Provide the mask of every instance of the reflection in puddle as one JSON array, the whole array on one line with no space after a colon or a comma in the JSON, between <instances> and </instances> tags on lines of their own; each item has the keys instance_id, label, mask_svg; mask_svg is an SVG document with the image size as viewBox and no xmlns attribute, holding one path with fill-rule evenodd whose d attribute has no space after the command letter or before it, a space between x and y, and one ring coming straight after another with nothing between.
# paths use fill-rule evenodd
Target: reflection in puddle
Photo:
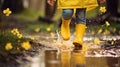
<instances>
[{"instance_id":1,"label":"reflection in puddle","mask_svg":"<svg viewBox=\"0 0 120 67\"><path fill-rule=\"evenodd\" d=\"M61 53L58 57L57 52L57 50L46 50L45 53L45 67L120 67L119 63L120 65L120 58L118 57L85 57L84 53L78 52L63 51Z\"/></svg>"},{"instance_id":2,"label":"reflection in puddle","mask_svg":"<svg viewBox=\"0 0 120 67\"><path fill-rule=\"evenodd\" d=\"M107 60L107 65L109 65L109 67L120 67L120 58L112 57L108 57L106 58Z\"/></svg>"},{"instance_id":3,"label":"reflection in puddle","mask_svg":"<svg viewBox=\"0 0 120 67\"><path fill-rule=\"evenodd\" d=\"M119 63L120 65L120 59L117 57L86 57L86 62L87 60L86 67L120 67Z\"/></svg>"},{"instance_id":4,"label":"reflection in puddle","mask_svg":"<svg viewBox=\"0 0 120 67\"><path fill-rule=\"evenodd\" d=\"M107 65L106 58L104 57L87 57L86 60L87 61L86 64L87 64L86 67L109 67Z\"/></svg>"},{"instance_id":5,"label":"reflection in puddle","mask_svg":"<svg viewBox=\"0 0 120 67\"><path fill-rule=\"evenodd\" d=\"M61 64L62 66L60 67L70 67L70 60L71 56L70 52L64 51L66 52L61 52Z\"/></svg>"},{"instance_id":6,"label":"reflection in puddle","mask_svg":"<svg viewBox=\"0 0 120 67\"><path fill-rule=\"evenodd\" d=\"M45 67L61 67L60 64L60 57L57 57L57 50L46 50L45 53Z\"/></svg>"},{"instance_id":7,"label":"reflection in puddle","mask_svg":"<svg viewBox=\"0 0 120 67\"><path fill-rule=\"evenodd\" d=\"M79 52L72 52L71 55L71 67L86 67L85 65L86 61L85 63L85 57L83 53Z\"/></svg>"}]
</instances>

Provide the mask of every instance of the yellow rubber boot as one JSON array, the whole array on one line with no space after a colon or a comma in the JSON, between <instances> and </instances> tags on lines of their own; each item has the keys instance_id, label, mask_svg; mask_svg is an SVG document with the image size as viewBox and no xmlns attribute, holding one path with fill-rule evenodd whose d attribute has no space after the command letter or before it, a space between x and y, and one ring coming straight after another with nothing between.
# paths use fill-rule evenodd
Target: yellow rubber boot
<instances>
[{"instance_id":1,"label":"yellow rubber boot","mask_svg":"<svg viewBox=\"0 0 120 67\"><path fill-rule=\"evenodd\" d=\"M76 36L74 41L73 42L74 46L75 44L75 50L79 50L82 49L83 39L85 31L86 25L84 24L76 24Z\"/></svg>"},{"instance_id":2,"label":"yellow rubber boot","mask_svg":"<svg viewBox=\"0 0 120 67\"><path fill-rule=\"evenodd\" d=\"M61 35L64 40L69 40L70 38L70 27L69 27L71 20L66 20L62 19L61 31Z\"/></svg>"}]
</instances>

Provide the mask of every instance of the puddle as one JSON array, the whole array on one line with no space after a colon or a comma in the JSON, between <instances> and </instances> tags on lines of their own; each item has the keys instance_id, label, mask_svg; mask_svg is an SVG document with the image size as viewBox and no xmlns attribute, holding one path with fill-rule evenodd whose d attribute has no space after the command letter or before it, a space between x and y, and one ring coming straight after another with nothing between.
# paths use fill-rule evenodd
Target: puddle
<instances>
[{"instance_id":1,"label":"puddle","mask_svg":"<svg viewBox=\"0 0 120 67\"><path fill-rule=\"evenodd\" d=\"M93 49L90 49L90 47L88 48L91 50L86 50L88 51L86 55L84 52L78 52L64 51L63 49L62 53L61 51L59 55L57 52L57 50L47 50L43 51L43 54L40 54L40 57L37 57L37 61L34 61L36 62L34 63L38 62L36 67L120 67L120 49L114 48L110 48L109 50L99 49L98 49L99 47L96 48L96 46L91 47ZM53 38L38 37L38 38L43 40L40 40L40 43L44 44L53 48L54 46L55 48L55 45L51 45L53 41L52 42ZM101 37L100 39L104 40L102 41L107 40L112 40L112 39L116 40L116 39L112 37L108 37L109 36L105 37ZM85 42L89 42L94 40L94 37L88 37L84 38ZM60 37L58 34L58 42L62 43L61 42ZM71 42L65 42L65 44L69 44ZM120 37L117 37L117 39L120 39ZM104 43L103 41L102 43ZM88 46L90 45L86 45ZM35 65L37 64L33 64Z\"/></svg>"},{"instance_id":2,"label":"puddle","mask_svg":"<svg viewBox=\"0 0 120 67\"><path fill-rule=\"evenodd\" d=\"M57 50L45 50L44 55L44 65L45 63L44 67L120 67L120 57L94 57L96 56L92 57L86 57L84 53L82 52L77 52L63 51L58 55L57 52Z\"/></svg>"},{"instance_id":3,"label":"puddle","mask_svg":"<svg viewBox=\"0 0 120 67\"><path fill-rule=\"evenodd\" d=\"M57 52L57 50L46 50L44 55L45 63L45 67L61 67L61 64L60 57L58 57Z\"/></svg>"}]
</instances>

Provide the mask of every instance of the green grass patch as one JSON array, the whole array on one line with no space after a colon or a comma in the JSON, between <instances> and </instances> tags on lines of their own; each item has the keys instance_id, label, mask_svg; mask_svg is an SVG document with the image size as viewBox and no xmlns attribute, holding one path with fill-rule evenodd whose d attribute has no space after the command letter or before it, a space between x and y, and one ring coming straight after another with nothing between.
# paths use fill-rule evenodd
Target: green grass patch
<instances>
[{"instance_id":1,"label":"green grass patch","mask_svg":"<svg viewBox=\"0 0 120 67\"><path fill-rule=\"evenodd\" d=\"M28 21L36 21L34 20L38 19L39 16L43 16L44 12L35 10L29 9L25 9L20 13L15 15L17 18Z\"/></svg>"},{"instance_id":2,"label":"green grass patch","mask_svg":"<svg viewBox=\"0 0 120 67\"><path fill-rule=\"evenodd\" d=\"M87 12L86 14L87 18L89 18L96 17L99 13L99 7L96 8Z\"/></svg>"},{"instance_id":3,"label":"green grass patch","mask_svg":"<svg viewBox=\"0 0 120 67\"><path fill-rule=\"evenodd\" d=\"M31 23L27 24L27 28L26 28L23 30L21 31L28 33L33 33L46 32L48 27L49 28L52 29L49 31L54 32L57 28L57 27L55 23L48 24L48 23L36 21L37 22L29 22ZM34 31L37 29L39 28L41 30L38 32Z\"/></svg>"}]
</instances>

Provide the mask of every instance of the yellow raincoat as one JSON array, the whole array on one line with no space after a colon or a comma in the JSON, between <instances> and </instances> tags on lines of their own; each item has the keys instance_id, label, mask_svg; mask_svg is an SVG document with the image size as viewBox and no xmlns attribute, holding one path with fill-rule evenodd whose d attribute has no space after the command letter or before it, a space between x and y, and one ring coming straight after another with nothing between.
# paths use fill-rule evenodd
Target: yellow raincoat
<instances>
[{"instance_id":1,"label":"yellow raincoat","mask_svg":"<svg viewBox=\"0 0 120 67\"><path fill-rule=\"evenodd\" d=\"M93 9L98 6L97 0L58 0L58 9L71 9L82 8L86 8L88 10L86 11Z\"/></svg>"}]
</instances>

